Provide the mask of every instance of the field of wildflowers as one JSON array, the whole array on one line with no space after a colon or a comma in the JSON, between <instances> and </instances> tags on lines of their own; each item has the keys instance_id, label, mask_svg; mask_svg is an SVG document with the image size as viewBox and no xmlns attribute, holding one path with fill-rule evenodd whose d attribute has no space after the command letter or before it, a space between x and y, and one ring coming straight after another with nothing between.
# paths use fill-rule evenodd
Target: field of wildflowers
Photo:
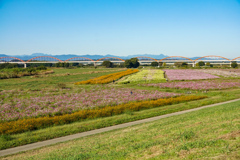
<instances>
[{"instance_id":1,"label":"field of wildflowers","mask_svg":"<svg viewBox=\"0 0 240 160\"><path fill-rule=\"evenodd\" d=\"M240 77L240 69L200 69L199 71L206 73L212 74L225 77Z\"/></svg>"},{"instance_id":2,"label":"field of wildflowers","mask_svg":"<svg viewBox=\"0 0 240 160\"><path fill-rule=\"evenodd\" d=\"M101 84L108 83L113 81L113 77L118 78L120 71L127 70L125 69L80 68L76 69L53 69L54 73L50 75L35 76L23 77L16 79L1 80L0 85L0 143L3 149L34 142L58 137L104 127L133 121L137 119L141 119L166 114L210 104L229 100L239 98L240 94L240 82L238 76L240 69L225 69L193 70L189 69L183 70L179 69L175 70L166 69L166 74L170 80L189 80L187 81L175 81L167 82L164 78L164 72L158 69L152 70L136 70L135 74L126 76L126 79L135 76L135 84L128 85L124 85L113 83L106 85L74 85L75 82L81 81L85 81L84 84L90 84L89 80L95 84L102 81ZM185 91L181 89L188 89L195 90L196 95L183 95ZM15 137L10 141L6 141L1 135L6 136ZM211 90L208 92L200 92L196 90ZM36 132L41 134L37 134L42 138L35 138ZM67 87L59 87L59 84L65 84ZM28 140L31 132L32 138L31 142ZM216 90L231 88L232 89L221 91ZM169 89L160 89L152 87L167 88ZM163 92L158 90L165 90L168 92ZM128 82L133 82L134 78ZM147 84L137 84L147 82ZM52 132L53 127L56 132ZM92 81L94 77L98 78ZM120 88L122 87L131 87L129 88ZM176 91L175 89L180 89L180 91ZM97 119L100 117L109 117L103 118ZM212 71L207 73L204 71ZM135 75L142 75L138 77ZM213 75L219 75L220 77ZM183 104L182 102L188 102Z\"/></svg>"},{"instance_id":3,"label":"field of wildflowers","mask_svg":"<svg viewBox=\"0 0 240 160\"><path fill-rule=\"evenodd\" d=\"M127 103L131 101L140 101L158 99L162 98L169 97L179 96L181 94L146 90L135 89L123 88L114 88L106 87L96 86L89 90L84 89L80 89L75 93L63 93L55 95L51 92L46 92L40 91L38 94L27 97L20 96L25 93L20 91L5 90L0 93L0 121L8 121L26 118L30 117L53 116L59 115L76 112L76 111L86 109L91 109L97 107L112 106Z\"/></svg>"},{"instance_id":4,"label":"field of wildflowers","mask_svg":"<svg viewBox=\"0 0 240 160\"><path fill-rule=\"evenodd\" d=\"M117 83L121 84L132 83L151 82L164 82L167 80L164 77L164 71L160 70L156 70L153 69L149 70L142 70L139 72L133 75L128 76L126 79L122 80L121 80Z\"/></svg>"},{"instance_id":5,"label":"field of wildflowers","mask_svg":"<svg viewBox=\"0 0 240 160\"><path fill-rule=\"evenodd\" d=\"M166 75L168 80L192 80L209 79L220 78L220 77L206 73L202 72L198 70L182 69L164 69Z\"/></svg>"},{"instance_id":6,"label":"field of wildflowers","mask_svg":"<svg viewBox=\"0 0 240 160\"><path fill-rule=\"evenodd\" d=\"M85 110L81 110L77 112L70 114L66 114L58 116L50 117L50 116L35 118L31 118L16 120L17 121L4 122L0 123L0 134L9 134L20 133L26 131L34 130L42 128L49 127L55 125L67 124L73 122L89 118L106 117L123 113L126 111L138 111L142 109L146 109L151 108L167 105L180 103L181 102L185 102L189 101L203 99L208 97L206 96L201 96L192 95L188 96L183 96L167 98L154 100L150 100L138 102L131 102L126 104L122 104L114 106L106 106L102 108L91 109Z\"/></svg>"},{"instance_id":7,"label":"field of wildflowers","mask_svg":"<svg viewBox=\"0 0 240 160\"><path fill-rule=\"evenodd\" d=\"M77 82L75 83L76 85L85 84L104 84L112 82L119 79L120 78L124 76L129 75L135 73L139 71L138 69L128 69L128 70L120 72L115 73L102 76L92 79L84 81Z\"/></svg>"},{"instance_id":8,"label":"field of wildflowers","mask_svg":"<svg viewBox=\"0 0 240 160\"><path fill-rule=\"evenodd\" d=\"M160 83L156 84L145 84L145 86L150 86L162 88L183 89L202 90L217 90L231 88L240 88L240 81L238 80L223 80L225 81L217 80L205 80L203 81L193 81L175 82Z\"/></svg>"}]
</instances>

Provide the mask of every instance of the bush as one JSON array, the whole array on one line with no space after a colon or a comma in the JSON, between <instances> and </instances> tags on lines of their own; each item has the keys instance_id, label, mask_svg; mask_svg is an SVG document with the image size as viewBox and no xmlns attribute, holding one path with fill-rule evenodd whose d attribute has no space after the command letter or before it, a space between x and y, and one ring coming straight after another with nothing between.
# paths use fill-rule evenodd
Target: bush
<instances>
[{"instance_id":1,"label":"bush","mask_svg":"<svg viewBox=\"0 0 240 160\"><path fill-rule=\"evenodd\" d=\"M58 83L57 86L62 89L65 89L66 88L66 84L62 83Z\"/></svg>"},{"instance_id":2,"label":"bush","mask_svg":"<svg viewBox=\"0 0 240 160\"><path fill-rule=\"evenodd\" d=\"M37 66L37 70L47 70L47 67L46 67L42 65L38 67Z\"/></svg>"},{"instance_id":3,"label":"bush","mask_svg":"<svg viewBox=\"0 0 240 160\"><path fill-rule=\"evenodd\" d=\"M204 65L209 66L211 65L210 62L208 62Z\"/></svg>"}]
</instances>

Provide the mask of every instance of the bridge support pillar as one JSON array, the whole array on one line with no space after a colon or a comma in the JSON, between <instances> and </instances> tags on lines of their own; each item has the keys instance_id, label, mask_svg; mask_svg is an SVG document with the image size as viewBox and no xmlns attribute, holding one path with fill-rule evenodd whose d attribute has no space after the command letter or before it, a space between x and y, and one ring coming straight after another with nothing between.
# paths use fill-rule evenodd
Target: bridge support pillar
<instances>
[{"instance_id":1,"label":"bridge support pillar","mask_svg":"<svg viewBox=\"0 0 240 160\"><path fill-rule=\"evenodd\" d=\"M192 67L195 67L195 62L193 62L192 65Z\"/></svg>"},{"instance_id":2,"label":"bridge support pillar","mask_svg":"<svg viewBox=\"0 0 240 160\"><path fill-rule=\"evenodd\" d=\"M232 62L230 60L230 69L231 67Z\"/></svg>"},{"instance_id":3,"label":"bridge support pillar","mask_svg":"<svg viewBox=\"0 0 240 160\"><path fill-rule=\"evenodd\" d=\"M24 68L27 68L27 64L25 62L24 64Z\"/></svg>"}]
</instances>

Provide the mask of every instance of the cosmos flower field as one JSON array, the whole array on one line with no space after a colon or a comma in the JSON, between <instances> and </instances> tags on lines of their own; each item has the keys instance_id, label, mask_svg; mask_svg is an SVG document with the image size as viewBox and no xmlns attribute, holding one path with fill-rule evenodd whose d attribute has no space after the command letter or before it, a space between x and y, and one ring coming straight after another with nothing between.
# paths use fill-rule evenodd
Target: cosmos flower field
<instances>
[{"instance_id":1,"label":"cosmos flower field","mask_svg":"<svg viewBox=\"0 0 240 160\"><path fill-rule=\"evenodd\" d=\"M225 77L240 77L240 69L200 69L202 70L197 70L205 73L206 73L215 75Z\"/></svg>"},{"instance_id":2,"label":"cosmos flower field","mask_svg":"<svg viewBox=\"0 0 240 160\"><path fill-rule=\"evenodd\" d=\"M211 79L220 78L220 77L207 73L202 72L198 70L184 69L164 69L166 75L169 81L170 80L196 80L207 79Z\"/></svg>"},{"instance_id":3,"label":"cosmos flower field","mask_svg":"<svg viewBox=\"0 0 240 160\"><path fill-rule=\"evenodd\" d=\"M24 92L18 91L16 94L16 91L4 91L0 92L1 99L0 100L1 107L0 110L0 121L6 121L20 119L30 117L50 116L66 114L67 113L72 113L79 110L86 109L91 109L97 107L111 106L136 101L152 100L157 99L169 97L179 96L181 94L146 90L135 89L125 88L113 88L101 87L97 86L90 90L80 89L78 93L65 93L54 95L50 92L41 92L37 95L29 97L21 97ZM11 96L14 94L16 96Z\"/></svg>"},{"instance_id":4,"label":"cosmos flower field","mask_svg":"<svg viewBox=\"0 0 240 160\"><path fill-rule=\"evenodd\" d=\"M200 90L216 90L232 88L240 88L240 81L234 80L221 81L213 80L206 80L204 81L187 81L169 82L165 83L145 84L145 86L150 86L162 88L183 89Z\"/></svg>"}]
</instances>

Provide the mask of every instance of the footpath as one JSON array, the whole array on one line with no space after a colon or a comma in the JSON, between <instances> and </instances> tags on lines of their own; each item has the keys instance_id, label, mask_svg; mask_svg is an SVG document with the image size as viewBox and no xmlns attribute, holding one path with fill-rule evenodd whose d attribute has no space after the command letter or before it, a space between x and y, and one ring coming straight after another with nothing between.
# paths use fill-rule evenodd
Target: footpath
<instances>
[{"instance_id":1,"label":"footpath","mask_svg":"<svg viewBox=\"0 0 240 160\"><path fill-rule=\"evenodd\" d=\"M159 116L145 119L135 121L117 125L103 128L89 131L71 135L57 138L49 140L38 142L21 146L7 149L3 150L0 151L0 157L3 156L14 154L25 151L31 150L42 147L59 143L64 142L75 139L88 136L105 132L114 130L128 127L139 124L146 123L161 119L169 117L183 114L211 107L229 103L239 101L240 99L236 99L228 101L210 105L204 106L197 108L177 112Z\"/></svg>"}]
</instances>

